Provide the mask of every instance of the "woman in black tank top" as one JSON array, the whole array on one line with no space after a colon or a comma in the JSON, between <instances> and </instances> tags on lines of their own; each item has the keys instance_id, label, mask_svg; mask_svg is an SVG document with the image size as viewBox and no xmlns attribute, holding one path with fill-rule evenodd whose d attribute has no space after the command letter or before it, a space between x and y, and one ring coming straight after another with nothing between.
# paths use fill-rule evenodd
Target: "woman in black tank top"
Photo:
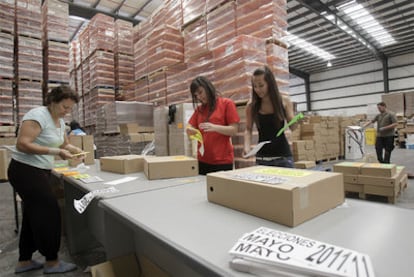
<instances>
[{"instance_id":1,"label":"woman in black tank top","mask_svg":"<svg viewBox=\"0 0 414 277\"><path fill-rule=\"evenodd\" d=\"M274 75L268 67L255 69L252 78L252 96L246 107L246 129L244 135L244 156L250 151L252 142L252 135L253 125L256 125L259 136L258 143L268 141L256 154L256 164L261 165L267 165L285 167L293 167L294 165L291 149L284 133L276 137L277 132L283 127L286 121L290 121L294 116L293 105L287 96L282 96L279 91L277 85ZM291 129L296 127L292 124Z\"/></svg>"}]
</instances>

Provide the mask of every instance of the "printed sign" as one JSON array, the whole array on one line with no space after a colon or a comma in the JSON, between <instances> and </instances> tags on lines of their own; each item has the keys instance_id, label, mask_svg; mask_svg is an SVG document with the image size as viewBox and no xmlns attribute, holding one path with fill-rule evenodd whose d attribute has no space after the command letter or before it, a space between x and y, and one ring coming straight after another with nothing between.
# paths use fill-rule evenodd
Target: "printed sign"
<instances>
[{"instance_id":1,"label":"printed sign","mask_svg":"<svg viewBox=\"0 0 414 277\"><path fill-rule=\"evenodd\" d=\"M286 232L271 229L264 227L260 227L254 231L243 235L231 249L230 254L236 259L240 259L252 262L252 261L268 265L273 265L277 268L292 272L297 272L317 274L318 276L359 277L373 277L375 276L369 256L355 251Z\"/></svg>"}]
</instances>

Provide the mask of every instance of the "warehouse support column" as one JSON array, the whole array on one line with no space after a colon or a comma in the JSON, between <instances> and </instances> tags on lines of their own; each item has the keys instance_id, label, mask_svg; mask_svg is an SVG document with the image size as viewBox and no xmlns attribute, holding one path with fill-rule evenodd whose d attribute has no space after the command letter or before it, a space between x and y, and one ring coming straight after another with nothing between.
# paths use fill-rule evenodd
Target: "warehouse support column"
<instances>
[{"instance_id":1,"label":"warehouse support column","mask_svg":"<svg viewBox=\"0 0 414 277\"><path fill-rule=\"evenodd\" d=\"M388 67L388 58L385 56L382 57L383 76L384 89L384 93L389 93L389 84Z\"/></svg>"}]
</instances>

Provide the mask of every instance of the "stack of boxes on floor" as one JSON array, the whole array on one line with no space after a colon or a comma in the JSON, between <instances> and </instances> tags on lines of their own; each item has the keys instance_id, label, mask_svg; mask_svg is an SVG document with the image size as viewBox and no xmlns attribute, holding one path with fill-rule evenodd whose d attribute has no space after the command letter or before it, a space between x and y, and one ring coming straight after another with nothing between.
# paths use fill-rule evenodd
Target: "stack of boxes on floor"
<instances>
[{"instance_id":1,"label":"stack of boxes on floor","mask_svg":"<svg viewBox=\"0 0 414 277\"><path fill-rule=\"evenodd\" d=\"M310 161L315 161L334 160L344 156L344 139L345 137L344 132L346 127L352 125L359 125L359 117L341 117L319 116L309 116L306 121L302 122L298 127L290 136L292 147L293 156L295 161L301 161L305 160Z\"/></svg>"},{"instance_id":2,"label":"stack of boxes on floor","mask_svg":"<svg viewBox=\"0 0 414 277\"><path fill-rule=\"evenodd\" d=\"M43 2L42 9L42 26L43 34L42 38L43 46L43 95L46 95L48 91L61 84L69 84L69 42L69 8L68 4L57 0L47 0Z\"/></svg>"},{"instance_id":3,"label":"stack of boxes on floor","mask_svg":"<svg viewBox=\"0 0 414 277\"><path fill-rule=\"evenodd\" d=\"M0 124L14 125L15 121L13 114L13 97L14 59L13 61L14 53L14 44L15 28L14 24L15 12L15 7L14 0L2 1L0 4Z\"/></svg>"},{"instance_id":4,"label":"stack of boxes on floor","mask_svg":"<svg viewBox=\"0 0 414 277\"><path fill-rule=\"evenodd\" d=\"M156 107L191 102L191 96L188 88L192 78L203 74L212 81L223 96L231 98L236 101L245 101L250 97L251 89L250 75L256 67L268 63L277 75L278 84L284 93L288 93L288 71L287 48L280 40L287 25L286 18L286 0L243 1L223 0L208 1L194 0L167 0L146 20L133 27L132 41L133 45L134 77L134 88L129 84L120 89L118 99L152 103ZM85 55L86 50L94 51L85 46L86 39L91 42L97 34L91 34L96 17L105 17L98 14L92 19L88 26L78 37L82 58L82 74L75 74L82 77L82 81L77 80L78 84L83 83L82 87L84 99L80 106L85 112L85 126L94 124L87 112L96 112L97 105L88 101L87 90L84 83L93 76L92 68L85 65L84 58L93 59L91 52ZM250 163L236 155L236 164L249 165ZM106 30L102 28L99 34L111 32L108 18L106 27L110 28ZM242 145L235 145L236 151L241 152ZM105 55L110 52L106 42ZM89 89L94 89L92 83ZM119 34L115 34L115 41Z\"/></svg>"},{"instance_id":5,"label":"stack of boxes on floor","mask_svg":"<svg viewBox=\"0 0 414 277\"><path fill-rule=\"evenodd\" d=\"M398 125L396 129L398 134L396 137L396 145L399 145L401 148L414 149L414 123L413 119L414 111L414 91L407 91L403 92L396 92L382 95L382 100L387 104L387 108L395 113L397 117Z\"/></svg>"},{"instance_id":6,"label":"stack of boxes on floor","mask_svg":"<svg viewBox=\"0 0 414 277\"><path fill-rule=\"evenodd\" d=\"M42 47L42 33L41 22L42 18L41 11L41 0L16 0L16 44L16 55L15 74L17 89L16 93L17 113L17 121L18 123L26 112L35 107L43 104L42 84L43 72Z\"/></svg>"},{"instance_id":7,"label":"stack of boxes on floor","mask_svg":"<svg viewBox=\"0 0 414 277\"><path fill-rule=\"evenodd\" d=\"M344 186L345 192L356 193L358 194L359 198L365 199L369 196L373 195L386 197L389 203L395 203L398 196L407 185L408 178L404 167L393 164L365 163L356 162L342 162L334 165L333 170L344 174Z\"/></svg>"}]
</instances>

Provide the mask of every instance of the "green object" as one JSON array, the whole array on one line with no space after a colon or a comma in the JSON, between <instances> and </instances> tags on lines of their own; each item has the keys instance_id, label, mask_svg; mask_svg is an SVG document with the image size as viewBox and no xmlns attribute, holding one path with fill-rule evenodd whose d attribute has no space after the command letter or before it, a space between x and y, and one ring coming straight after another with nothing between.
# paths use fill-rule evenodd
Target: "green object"
<instances>
[{"instance_id":1,"label":"green object","mask_svg":"<svg viewBox=\"0 0 414 277\"><path fill-rule=\"evenodd\" d=\"M303 118L304 118L304 116L302 112L301 112L295 116L291 121L282 128L280 129L276 135L276 137L280 136L284 131L299 120Z\"/></svg>"}]
</instances>

